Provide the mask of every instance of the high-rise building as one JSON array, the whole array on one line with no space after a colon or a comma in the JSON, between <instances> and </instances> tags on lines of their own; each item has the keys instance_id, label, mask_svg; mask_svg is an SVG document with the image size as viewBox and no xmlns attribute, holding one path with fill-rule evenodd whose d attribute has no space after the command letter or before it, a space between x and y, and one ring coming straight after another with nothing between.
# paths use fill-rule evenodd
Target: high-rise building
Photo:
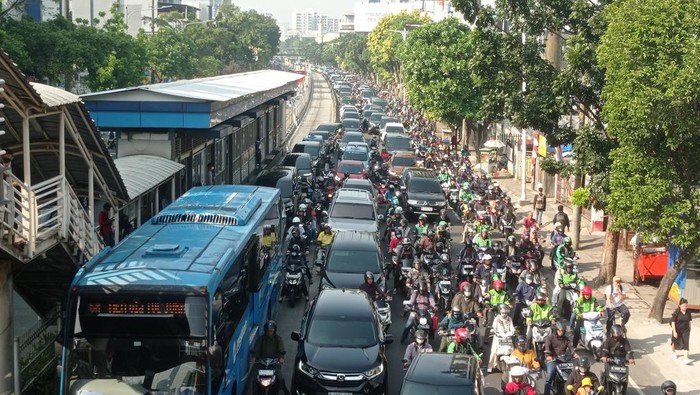
<instances>
[{"instance_id":1,"label":"high-rise building","mask_svg":"<svg viewBox=\"0 0 700 395\"><path fill-rule=\"evenodd\" d=\"M311 9L307 9L303 11L295 11L292 15L292 20L289 33L291 35L295 34L304 37L313 37L330 33L338 33L340 24L340 18L328 16L328 15L321 14Z\"/></svg>"}]
</instances>

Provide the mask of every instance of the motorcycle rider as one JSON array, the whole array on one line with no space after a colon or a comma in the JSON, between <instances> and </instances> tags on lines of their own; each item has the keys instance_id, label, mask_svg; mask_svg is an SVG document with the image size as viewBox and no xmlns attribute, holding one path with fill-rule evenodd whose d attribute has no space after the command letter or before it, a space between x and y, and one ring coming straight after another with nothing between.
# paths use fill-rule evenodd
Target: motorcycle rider
<instances>
[{"instance_id":1,"label":"motorcycle rider","mask_svg":"<svg viewBox=\"0 0 700 395\"><path fill-rule=\"evenodd\" d=\"M510 308L502 303L498 308L498 314L494 319L492 326L492 330L495 338L504 338L511 339L515 334L515 328L512 320L510 316ZM491 373L498 362L498 356L497 351L500 343L495 339L492 343L491 351L487 369L487 373Z\"/></svg>"},{"instance_id":2,"label":"motorcycle rider","mask_svg":"<svg viewBox=\"0 0 700 395\"><path fill-rule=\"evenodd\" d=\"M446 315L438 325L439 334L442 336L439 348L439 352L445 352L449 344L448 339L447 333L458 328L465 327L467 321L459 306L454 306L453 304L451 311L448 311Z\"/></svg>"},{"instance_id":3,"label":"motorcycle rider","mask_svg":"<svg viewBox=\"0 0 700 395\"><path fill-rule=\"evenodd\" d=\"M531 272L526 272L525 281L518 284L515 291L515 297L516 303L513 315L514 322L518 327L522 322L522 317L519 315L523 308L528 306L535 300L536 289L538 285L534 283L533 276Z\"/></svg>"},{"instance_id":4,"label":"motorcycle rider","mask_svg":"<svg viewBox=\"0 0 700 395\"><path fill-rule=\"evenodd\" d=\"M415 226L416 235L420 237L424 236L427 233L429 225L428 223L428 219L426 214L421 214L418 219L418 221L416 225Z\"/></svg>"},{"instance_id":5,"label":"motorcycle rider","mask_svg":"<svg viewBox=\"0 0 700 395\"><path fill-rule=\"evenodd\" d=\"M397 251L400 244L403 240L403 232L399 229L398 228L391 234L388 248L388 252L391 254L396 254Z\"/></svg>"},{"instance_id":6,"label":"motorcycle rider","mask_svg":"<svg viewBox=\"0 0 700 395\"><path fill-rule=\"evenodd\" d=\"M567 236L562 239L562 243L556 247L555 254L555 260L556 268L560 270L563 268L564 258L572 258L575 256L574 251L572 247L572 242L570 237Z\"/></svg>"},{"instance_id":7,"label":"motorcycle rider","mask_svg":"<svg viewBox=\"0 0 700 395\"><path fill-rule=\"evenodd\" d=\"M292 226L289 228L288 233L288 239L291 239L293 231L296 229L298 229L302 238L307 239L306 235L307 236L304 228L301 223L301 219L298 217L294 217L292 220Z\"/></svg>"},{"instance_id":8,"label":"motorcycle rider","mask_svg":"<svg viewBox=\"0 0 700 395\"><path fill-rule=\"evenodd\" d=\"M625 335L624 329L619 325L616 324L611 327L610 336L605 339L599 351L600 352L601 362L605 363L605 369L602 375L602 383L605 387L608 374L608 369L609 365L607 363L609 358L619 358L626 361L630 364L635 364L633 353L629 342ZM627 386L626 382L622 392L625 393Z\"/></svg>"},{"instance_id":9,"label":"motorcycle rider","mask_svg":"<svg viewBox=\"0 0 700 395\"><path fill-rule=\"evenodd\" d=\"M461 261L472 262L477 260L478 256L476 250L473 246L472 239L467 239L463 241L464 246L459 254L459 260Z\"/></svg>"},{"instance_id":10,"label":"motorcycle rider","mask_svg":"<svg viewBox=\"0 0 700 395\"><path fill-rule=\"evenodd\" d=\"M479 234L475 236L473 240L473 244L478 248L483 247L490 247L491 245L491 240L489 236L488 231L484 229L482 229Z\"/></svg>"},{"instance_id":11,"label":"motorcycle rider","mask_svg":"<svg viewBox=\"0 0 700 395\"><path fill-rule=\"evenodd\" d=\"M406 218L403 215L403 208L398 205L388 217L386 221L386 228L383 235L382 240L386 240L387 236L397 227L400 226L401 220Z\"/></svg>"},{"instance_id":12,"label":"motorcycle rider","mask_svg":"<svg viewBox=\"0 0 700 395\"><path fill-rule=\"evenodd\" d=\"M481 263L476 267L474 277L481 279L490 280L495 272L495 269L492 264L492 256L489 254L484 254L481 259Z\"/></svg>"},{"instance_id":13,"label":"motorcycle rider","mask_svg":"<svg viewBox=\"0 0 700 395\"><path fill-rule=\"evenodd\" d=\"M676 385L673 381L667 380L661 384L661 391L662 395L675 395L677 390L677 386Z\"/></svg>"},{"instance_id":14,"label":"motorcycle rider","mask_svg":"<svg viewBox=\"0 0 700 395\"><path fill-rule=\"evenodd\" d=\"M510 296L508 292L504 290L504 282L501 280L494 280L492 284L493 288L484 294L485 313L484 315L488 318L485 322L485 326L491 323L495 317L497 309L502 305L510 306Z\"/></svg>"},{"instance_id":15,"label":"motorcycle rider","mask_svg":"<svg viewBox=\"0 0 700 395\"><path fill-rule=\"evenodd\" d=\"M574 346L578 345L581 333L581 329L583 325L583 321L582 314L592 312L594 311L599 313L603 310L602 306L599 306L596 299L592 294L592 288L586 285L581 290L579 298L576 300L576 304L570 319L570 326L573 331L573 342Z\"/></svg>"},{"instance_id":16,"label":"motorcycle rider","mask_svg":"<svg viewBox=\"0 0 700 395\"><path fill-rule=\"evenodd\" d=\"M413 359L420 353L429 352L433 352L432 346L426 341L427 335L424 330L417 330L415 336L415 341L411 343L407 346L402 360L404 369L408 369Z\"/></svg>"},{"instance_id":17,"label":"motorcycle rider","mask_svg":"<svg viewBox=\"0 0 700 395\"><path fill-rule=\"evenodd\" d=\"M527 275L529 274L532 276L533 284L538 286L543 284L543 278L539 270L539 267L536 260L532 259L526 259L526 269L520 275L520 282L524 282Z\"/></svg>"},{"instance_id":18,"label":"motorcycle rider","mask_svg":"<svg viewBox=\"0 0 700 395\"><path fill-rule=\"evenodd\" d=\"M506 240L506 245L504 251L507 257L515 256L519 254L519 250L516 244L517 243L515 235L509 235Z\"/></svg>"},{"instance_id":19,"label":"motorcycle rider","mask_svg":"<svg viewBox=\"0 0 700 395\"><path fill-rule=\"evenodd\" d=\"M279 364L276 372L276 376L279 386L285 395L289 395L290 393L286 386L280 367L284 362L284 357L286 353L282 339L277 333L277 325L275 321L270 320L265 323L264 328L265 334L259 337L255 345L252 350L252 358L251 365L255 366L256 360L268 358L279 359ZM254 375L257 376L257 368Z\"/></svg>"},{"instance_id":20,"label":"motorcycle rider","mask_svg":"<svg viewBox=\"0 0 700 395\"><path fill-rule=\"evenodd\" d=\"M427 231L427 233L416 242L416 250L420 253L427 250L434 250L436 242L436 235L435 231L431 229Z\"/></svg>"},{"instance_id":21,"label":"motorcycle rider","mask_svg":"<svg viewBox=\"0 0 700 395\"><path fill-rule=\"evenodd\" d=\"M376 300L382 298L386 300L391 300L391 299L374 280L374 275L371 271L367 271L364 276L364 280L362 284L360 284L358 288L368 294L372 300Z\"/></svg>"},{"instance_id":22,"label":"motorcycle rider","mask_svg":"<svg viewBox=\"0 0 700 395\"><path fill-rule=\"evenodd\" d=\"M572 371L565 384L566 395L574 395L581 386L584 378L588 378L591 382L593 388L600 388L600 383L598 377L592 372L590 370L591 363L589 357L585 356L581 356L578 360L577 368ZM567 390L567 386L573 386L573 390Z\"/></svg>"},{"instance_id":23,"label":"motorcycle rider","mask_svg":"<svg viewBox=\"0 0 700 395\"><path fill-rule=\"evenodd\" d=\"M530 342L532 338L532 322L545 319L553 322L555 318L553 314L553 307L547 303L547 294L538 288L535 298L535 302L530 305L531 315L526 319L527 329L527 341Z\"/></svg>"},{"instance_id":24,"label":"motorcycle rider","mask_svg":"<svg viewBox=\"0 0 700 395\"><path fill-rule=\"evenodd\" d=\"M464 314L471 314L477 317L482 316L481 306L476 298L474 298L473 285L465 281L460 284L460 292L453 297L451 304L453 308L457 308ZM478 323L478 317L476 322Z\"/></svg>"},{"instance_id":25,"label":"motorcycle rider","mask_svg":"<svg viewBox=\"0 0 700 395\"><path fill-rule=\"evenodd\" d=\"M317 256L316 261L319 262L323 258L321 253L322 249L328 250L334 238L335 234L332 230L331 226L328 224L324 224L322 233L321 231L317 238L317 242L319 246L317 249Z\"/></svg>"},{"instance_id":26,"label":"motorcycle rider","mask_svg":"<svg viewBox=\"0 0 700 395\"><path fill-rule=\"evenodd\" d=\"M430 288L430 276L428 272L424 270L423 271L422 262L420 259L416 258L413 262L413 269L409 272L407 280L407 287L409 288L413 287L414 284L418 284L422 282L426 283Z\"/></svg>"},{"instance_id":27,"label":"motorcycle rider","mask_svg":"<svg viewBox=\"0 0 700 395\"><path fill-rule=\"evenodd\" d=\"M558 269L555 263L556 252L559 246L563 243L566 236L564 233L563 227L560 223L556 223L555 227L550 236L551 251L550 256L551 269L554 271Z\"/></svg>"},{"instance_id":28,"label":"motorcycle rider","mask_svg":"<svg viewBox=\"0 0 700 395\"><path fill-rule=\"evenodd\" d=\"M480 233L485 230L487 233L491 230L491 226L487 223L483 214L479 214L477 218L477 223L475 223L474 227L474 231Z\"/></svg>"},{"instance_id":29,"label":"motorcycle rider","mask_svg":"<svg viewBox=\"0 0 700 395\"><path fill-rule=\"evenodd\" d=\"M301 251L299 245L293 244L289 250L286 264L288 264L295 261L300 263L303 266L305 274L309 280L309 284L313 284L312 279L311 272L307 264L307 261L304 255ZM302 292L308 302L309 299L308 289L306 283L302 282ZM277 302L282 302L286 294L283 287Z\"/></svg>"},{"instance_id":30,"label":"motorcycle rider","mask_svg":"<svg viewBox=\"0 0 700 395\"><path fill-rule=\"evenodd\" d=\"M546 358L546 374L547 380L544 389L544 395L550 395L552 385L556 376L556 368L558 364L556 357L567 353L573 353L574 357L578 357L574 350L572 343L565 334L565 326L559 322L554 323L555 333L554 333L546 338L544 346L544 350Z\"/></svg>"},{"instance_id":31,"label":"motorcycle rider","mask_svg":"<svg viewBox=\"0 0 700 395\"><path fill-rule=\"evenodd\" d=\"M527 368L520 366L513 366L510 371L511 381L505 385L504 390L504 395L536 395L535 391L529 383L525 380L525 376L527 373Z\"/></svg>"},{"instance_id":32,"label":"motorcycle rider","mask_svg":"<svg viewBox=\"0 0 700 395\"><path fill-rule=\"evenodd\" d=\"M449 344L447 349L447 353L468 353L469 349L469 331L465 328L457 328L455 331L455 335L453 341Z\"/></svg>"},{"instance_id":33,"label":"motorcycle rider","mask_svg":"<svg viewBox=\"0 0 700 395\"><path fill-rule=\"evenodd\" d=\"M436 303L433 295L429 292L429 288L427 283L421 280L418 284L418 290L412 292L409 302L406 307L407 311L410 311L401 337L401 343L405 342L412 327L417 317L416 311L422 309L430 309L435 312L436 308Z\"/></svg>"},{"instance_id":34,"label":"motorcycle rider","mask_svg":"<svg viewBox=\"0 0 700 395\"><path fill-rule=\"evenodd\" d=\"M567 262L564 266L564 271L558 280L558 285L553 289L552 302L553 306L559 308L559 297L562 290L566 287L575 286L580 289L585 285L585 281L577 275L579 274L573 272L574 266L572 262Z\"/></svg>"},{"instance_id":35,"label":"motorcycle rider","mask_svg":"<svg viewBox=\"0 0 700 395\"><path fill-rule=\"evenodd\" d=\"M537 360L534 350L528 349L528 342L525 336L519 335L516 340L516 346L510 356L518 359L521 365L531 370L540 369L541 365Z\"/></svg>"},{"instance_id":36,"label":"motorcycle rider","mask_svg":"<svg viewBox=\"0 0 700 395\"><path fill-rule=\"evenodd\" d=\"M403 235L404 238L412 239L413 237L413 232L409 225L409 223L407 219L406 218L402 218L399 222L399 227L396 229L401 231Z\"/></svg>"}]
</instances>

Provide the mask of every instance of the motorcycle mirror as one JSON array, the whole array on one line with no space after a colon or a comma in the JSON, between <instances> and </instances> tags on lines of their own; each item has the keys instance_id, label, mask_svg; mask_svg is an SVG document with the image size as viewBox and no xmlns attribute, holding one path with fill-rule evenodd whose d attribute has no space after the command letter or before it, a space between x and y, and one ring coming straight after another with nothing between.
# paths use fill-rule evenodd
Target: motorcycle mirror
<instances>
[{"instance_id":1,"label":"motorcycle mirror","mask_svg":"<svg viewBox=\"0 0 700 395\"><path fill-rule=\"evenodd\" d=\"M378 220L382 220L384 219L384 215L380 215L382 214L378 215Z\"/></svg>"},{"instance_id":2,"label":"motorcycle mirror","mask_svg":"<svg viewBox=\"0 0 700 395\"><path fill-rule=\"evenodd\" d=\"M410 306L411 304L412 303L408 300L404 300L402 304L405 306Z\"/></svg>"},{"instance_id":3,"label":"motorcycle mirror","mask_svg":"<svg viewBox=\"0 0 700 395\"><path fill-rule=\"evenodd\" d=\"M394 342L394 338L393 334L385 334L383 344L388 345L388 344L392 344Z\"/></svg>"},{"instance_id":4,"label":"motorcycle mirror","mask_svg":"<svg viewBox=\"0 0 700 395\"><path fill-rule=\"evenodd\" d=\"M301 341L301 339L300 332L296 331L292 331L294 332L291 332L291 339L294 341Z\"/></svg>"}]
</instances>

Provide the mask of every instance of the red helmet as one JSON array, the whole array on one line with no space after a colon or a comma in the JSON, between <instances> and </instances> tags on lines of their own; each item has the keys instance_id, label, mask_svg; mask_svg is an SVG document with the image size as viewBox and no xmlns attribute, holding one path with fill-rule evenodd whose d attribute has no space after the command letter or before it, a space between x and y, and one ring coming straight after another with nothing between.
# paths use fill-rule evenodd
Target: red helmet
<instances>
[{"instance_id":1,"label":"red helmet","mask_svg":"<svg viewBox=\"0 0 700 395\"><path fill-rule=\"evenodd\" d=\"M467 340L469 337L469 331L465 328L457 328L455 331L455 339L457 342L461 342Z\"/></svg>"},{"instance_id":2,"label":"red helmet","mask_svg":"<svg viewBox=\"0 0 700 395\"><path fill-rule=\"evenodd\" d=\"M584 286L582 290L581 291L581 295L584 296L591 296L592 294L592 288L589 286Z\"/></svg>"},{"instance_id":3,"label":"red helmet","mask_svg":"<svg viewBox=\"0 0 700 395\"><path fill-rule=\"evenodd\" d=\"M470 285L471 284L467 281L462 281L464 282L461 282L459 287L460 291L460 292L464 292L464 288Z\"/></svg>"},{"instance_id":4,"label":"red helmet","mask_svg":"<svg viewBox=\"0 0 700 395\"><path fill-rule=\"evenodd\" d=\"M503 281L499 279L500 280L494 280L492 284L494 288L503 288L504 286L504 285Z\"/></svg>"}]
</instances>

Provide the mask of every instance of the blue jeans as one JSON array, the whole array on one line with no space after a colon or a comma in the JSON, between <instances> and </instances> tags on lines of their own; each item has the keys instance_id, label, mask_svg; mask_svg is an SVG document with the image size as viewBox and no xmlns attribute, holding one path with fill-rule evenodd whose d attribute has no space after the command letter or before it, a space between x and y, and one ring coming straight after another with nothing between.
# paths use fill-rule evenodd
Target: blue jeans
<instances>
[{"instance_id":1,"label":"blue jeans","mask_svg":"<svg viewBox=\"0 0 700 395\"><path fill-rule=\"evenodd\" d=\"M538 224L541 224L542 222L542 217L544 210L535 209L535 218Z\"/></svg>"},{"instance_id":2,"label":"blue jeans","mask_svg":"<svg viewBox=\"0 0 700 395\"><path fill-rule=\"evenodd\" d=\"M615 312L619 312L621 316L621 324L624 328L630 317L630 313L628 308L624 304L616 308L611 309L606 307L606 332L610 333L610 329L613 325L615 316Z\"/></svg>"},{"instance_id":3,"label":"blue jeans","mask_svg":"<svg viewBox=\"0 0 700 395\"><path fill-rule=\"evenodd\" d=\"M556 361L546 362L546 364L547 380L545 384L544 391L544 395L550 395L550 392L552 384L553 384L556 372L557 363Z\"/></svg>"}]
</instances>

